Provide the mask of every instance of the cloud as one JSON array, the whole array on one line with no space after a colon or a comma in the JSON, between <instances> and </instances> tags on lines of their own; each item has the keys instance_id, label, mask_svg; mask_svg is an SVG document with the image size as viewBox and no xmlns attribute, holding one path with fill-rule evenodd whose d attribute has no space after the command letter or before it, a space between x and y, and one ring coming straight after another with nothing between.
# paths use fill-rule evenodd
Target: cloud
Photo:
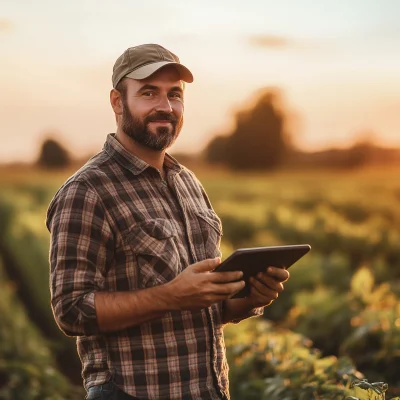
<instances>
[{"instance_id":1,"label":"cloud","mask_svg":"<svg viewBox=\"0 0 400 400\"><path fill-rule=\"evenodd\" d=\"M0 16L0 33L11 31L13 27L13 25L11 21L5 18L1 18Z\"/></svg>"},{"instance_id":2,"label":"cloud","mask_svg":"<svg viewBox=\"0 0 400 400\"><path fill-rule=\"evenodd\" d=\"M296 43L295 43L290 39L284 37L271 35L253 35L248 38L248 41L252 46L257 47L265 48L278 49L282 48L282 49L295 47Z\"/></svg>"}]
</instances>

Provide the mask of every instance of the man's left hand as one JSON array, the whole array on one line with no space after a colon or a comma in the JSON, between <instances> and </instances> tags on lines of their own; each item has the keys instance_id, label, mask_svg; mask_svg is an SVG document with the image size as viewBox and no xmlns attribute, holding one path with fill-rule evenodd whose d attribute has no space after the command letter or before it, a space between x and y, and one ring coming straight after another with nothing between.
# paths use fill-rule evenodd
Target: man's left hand
<instances>
[{"instance_id":1,"label":"man's left hand","mask_svg":"<svg viewBox=\"0 0 400 400\"><path fill-rule=\"evenodd\" d=\"M289 279L290 275L288 271L283 268L273 267L269 266L264 273L259 273L254 277L250 277L250 294L247 298L254 308L268 306L275 300L284 289L283 283Z\"/></svg>"}]
</instances>

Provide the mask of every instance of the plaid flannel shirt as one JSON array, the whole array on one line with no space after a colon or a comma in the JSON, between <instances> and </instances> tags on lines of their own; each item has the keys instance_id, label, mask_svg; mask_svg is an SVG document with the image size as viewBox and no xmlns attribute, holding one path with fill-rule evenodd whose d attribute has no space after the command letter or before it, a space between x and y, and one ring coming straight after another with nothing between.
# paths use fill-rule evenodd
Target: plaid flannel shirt
<instances>
[{"instance_id":1,"label":"plaid flannel shirt","mask_svg":"<svg viewBox=\"0 0 400 400\"><path fill-rule=\"evenodd\" d=\"M83 369L82 374L86 388L112 381L125 392L141 399L219 399L224 395L228 398L228 367L225 355L221 302L199 311L168 312L160 318L116 332L104 333L99 330L94 303L96 291L131 291L163 284L171 280L190 264L220 255L221 223L201 185L192 173L167 154L165 158L166 182L158 171L130 153L110 133L102 151L65 182L54 197L49 207L46 224L50 232L51 299L54 316L60 328L66 335L77 336L77 346ZM256 309L247 316L262 314L260 309Z\"/></svg>"}]
</instances>

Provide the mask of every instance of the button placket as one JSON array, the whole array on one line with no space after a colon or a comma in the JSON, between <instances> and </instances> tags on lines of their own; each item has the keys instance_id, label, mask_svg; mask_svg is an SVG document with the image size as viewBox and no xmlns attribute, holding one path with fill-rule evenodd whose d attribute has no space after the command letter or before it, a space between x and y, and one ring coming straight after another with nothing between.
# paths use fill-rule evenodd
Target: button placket
<instances>
[{"instance_id":1,"label":"button placket","mask_svg":"<svg viewBox=\"0 0 400 400\"><path fill-rule=\"evenodd\" d=\"M188 244L190 251L191 256L194 263L198 261L197 255L194 249L193 250L192 240L189 239L192 237L192 232L191 228L190 221L188 221L185 204L183 201L176 184L176 179L174 179L171 188L176 195L182 214L183 219L185 227L187 234ZM177 176L178 175L174 175L174 178Z\"/></svg>"}]
</instances>

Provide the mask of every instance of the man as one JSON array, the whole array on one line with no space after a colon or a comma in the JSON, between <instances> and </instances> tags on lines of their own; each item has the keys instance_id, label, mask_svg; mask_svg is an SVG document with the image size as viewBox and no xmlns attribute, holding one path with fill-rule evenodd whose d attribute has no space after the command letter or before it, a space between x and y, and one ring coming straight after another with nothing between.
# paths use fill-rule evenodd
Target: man
<instances>
[{"instance_id":1,"label":"man","mask_svg":"<svg viewBox=\"0 0 400 400\"><path fill-rule=\"evenodd\" d=\"M110 101L117 120L117 132L108 136L104 148L66 182L56 194L49 207L47 225L51 233L51 247L50 251L52 308L59 327L65 334L77 337L77 346L83 369L82 376L90 399L229 399L228 372L223 335L223 324L258 315L277 297L289 275L286 270L270 268L251 282L251 295L244 299L229 299L244 286L241 272L212 272L220 262L221 223L214 211L204 190L193 174L165 152L179 135L183 122L184 100L184 82L193 82L192 74L173 53L158 45L148 44L127 49L116 61L113 71Z\"/></svg>"}]
</instances>

